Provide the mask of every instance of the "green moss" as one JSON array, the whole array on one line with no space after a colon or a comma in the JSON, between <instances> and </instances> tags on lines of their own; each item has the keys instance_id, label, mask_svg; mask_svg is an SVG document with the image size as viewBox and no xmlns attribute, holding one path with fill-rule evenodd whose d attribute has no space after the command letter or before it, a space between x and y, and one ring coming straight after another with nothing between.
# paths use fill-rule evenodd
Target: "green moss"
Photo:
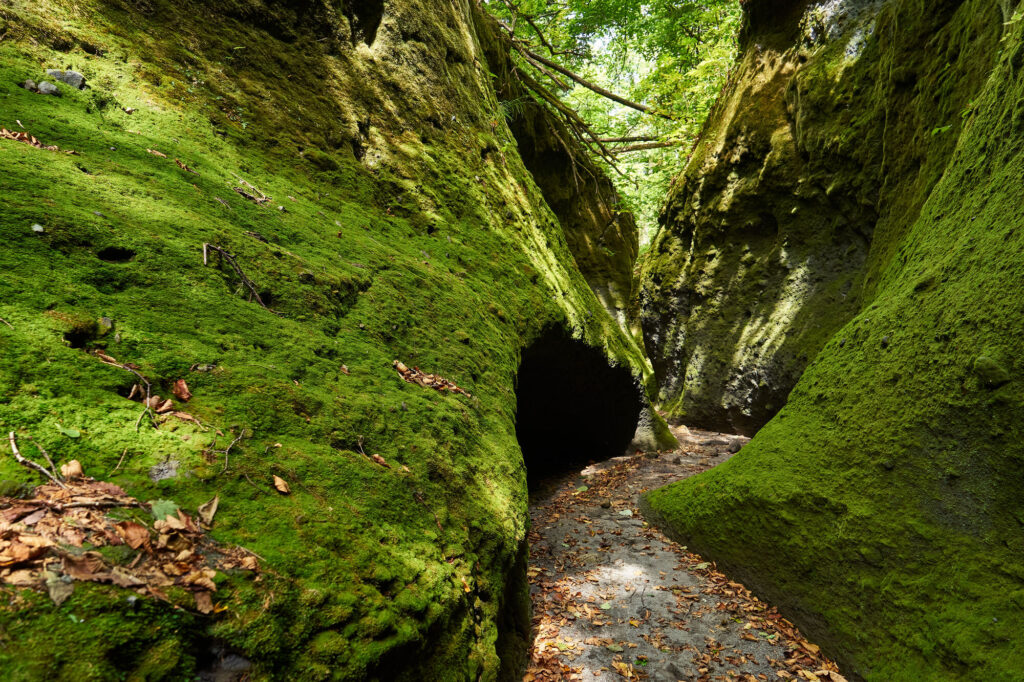
<instances>
[{"instance_id":1,"label":"green moss","mask_svg":"<svg viewBox=\"0 0 1024 682\"><path fill-rule=\"evenodd\" d=\"M514 379L521 348L548 324L562 324L642 374L642 354L603 310L574 264L558 223L515 154L485 161L476 144L478 133L511 141L504 124L493 131L486 113L497 105L484 64L445 65L443 50L424 52L382 28L372 59L344 39L345 21L327 4L151 2L152 13L119 2L67 3L9 2L0 12L11 28L0 45L0 97L7 127L18 120L43 142L79 152L75 157L0 140L4 285L0 331L0 428L30 434L61 462L77 457L91 476L111 479L142 500L169 499L189 511L219 494L214 537L265 557L259 582L238 574L220 577L216 599L226 610L208 620L144 600L149 620L129 618L124 592L82 585L59 610L29 591L0 606L0 666L11 679L191 679L210 636L255 662L254 679L414 679L497 677L498 620L520 593L506 595L503 587L526 533L526 489L514 427ZM165 398L177 379L186 379L194 397L175 406L197 417L204 426L171 418L135 429L141 406L125 398L136 378L91 356L96 348L136 367ZM434 45L466 45L470 17L414 1L395 8L394 22L416 21ZM44 98L14 85L53 64L70 65L85 73L93 90ZM442 394L403 382L391 365L396 358L452 379L475 397ZM272 312L255 303L228 262L202 251L206 242L229 250ZM241 177L274 199L262 207L235 192ZM0 457L0 479L23 483L26 471ZM291 495L280 495L270 486L273 474L289 481ZM178 475L154 482L150 472L173 465ZM383 455L390 470L362 455ZM67 618L85 613L85 628Z\"/></svg>"},{"instance_id":2,"label":"green moss","mask_svg":"<svg viewBox=\"0 0 1024 682\"><path fill-rule=\"evenodd\" d=\"M1024 347L1017 328L1024 313L1024 244L1013 184L1024 170L1013 103L1023 95L1013 59L1024 43L1020 26L1012 25L1004 38L970 43L973 52L960 52L962 73L983 73L965 88L978 88L972 111L940 168L905 176L904 158L885 168L892 186L907 181L910 194L891 206L890 220L874 235L866 279L866 299L858 313L831 337L805 370L785 406L734 459L708 473L648 494L646 504L679 539L710 558L774 602L844 667L844 674L875 680L965 679L1014 680L1024 675L1020 646L1024 533L1019 478L1024 439L1019 414L1024 399L999 358L1019 358ZM1003 18L990 4L968 1L934 13L915 2L890 2L877 17L876 34L902 36L889 48L896 54L916 48L914 36L925 33L942 46L965 46L972 32L1000 32ZM948 93L944 84L917 100L887 88L862 93L849 115L881 106L900 112L963 95L963 91ZM929 132L932 123L900 113L900 120L919 122L888 131L887 143Z\"/></svg>"}]
</instances>

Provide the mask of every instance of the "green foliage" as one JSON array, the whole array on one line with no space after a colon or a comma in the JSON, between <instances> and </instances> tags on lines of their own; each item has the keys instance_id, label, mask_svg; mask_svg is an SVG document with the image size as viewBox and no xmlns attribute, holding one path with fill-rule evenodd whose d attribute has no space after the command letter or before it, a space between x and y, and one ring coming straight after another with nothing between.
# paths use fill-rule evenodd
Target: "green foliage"
<instances>
[{"instance_id":1,"label":"green foliage","mask_svg":"<svg viewBox=\"0 0 1024 682\"><path fill-rule=\"evenodd\" d=\"M656 228L657 216L672 178L678 173L706 115L725 82L733 62L741 10L737 0L631 2L627 0L557 0L527 0L516 5L516 15L532 17L532 24L521 18L514 22L516 35L532 44L532 48L598 85L652 107L672 120L646 114L623 106L575 84L561 95L603 138L639 137L676 141L679 146L635 151L618 157L619 174L602 160L641 228L641 242L646 244ZM486 7L510 24L514 21L507 4L491 0Z\"/></svg>"}]
</instances>

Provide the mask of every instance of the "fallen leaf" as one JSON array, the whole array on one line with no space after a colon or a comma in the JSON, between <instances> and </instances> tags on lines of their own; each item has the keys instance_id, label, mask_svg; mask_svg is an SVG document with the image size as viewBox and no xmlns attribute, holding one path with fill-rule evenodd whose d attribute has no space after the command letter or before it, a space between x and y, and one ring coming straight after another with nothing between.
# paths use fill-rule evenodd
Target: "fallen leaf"
<instances>
[{"instance_id":1,"label":"fallen leaf","mask_svg":"<svg viewBox=\"0 0 1024 682\"><path fill-rule=\"evenodd\" d=\"M375 462L383 467L390 468L390 466L383 457L378 454L374 454L370 457Z\"/></svg>"},{"instance_id":2,"label":"fallen leaf","mask_svg":"<svg viewBox=\"0 0 1024 682\"><path fill-rule=\"evenodd\" d=\"M201 591L194 594L195 601L197 610L201 613L208 614L213 611L213 607L211 593L206 591Z\"/></svg>"},{"instance_id":3,"label":"fallen leaf","mask_svg":"<svg viewBox=\"0 0 1024 682\"><path fill-rule=\"evenodd\" d=\"M192 174L199 175L199 173L190 168L180 160L176 158L175 163L183 170Z\"/></svg>"},{"instance_id":4,"label":"fallen leaf","mask_svg":"<svg viewBox=\"0 0 1024 682\"><path fill-rule=\"evenodd\" d=\"M115 566L108 575L112 583L120 587L131 588L145 584L144 581L128 572L125 568Z\"/></svg>"},{"instance_id":5,"label":"fallen leaf","mask_svg":"<svg viewBox=\"0 0 1024 682\"><path fill-rule=\"evenodd\" d=\"M153 149L147 149L146 151L151 154L158 157L163 158L167 158L167 155Z\"/></svg>"},{"instance_id":6,"label":"fallen leaf","mask_svg":"<svg viewBox=\"0 0 1024 682\"><path fill-rule=\"evenodd\" d=\"M160 521L177 513L178 506L174 501L159 499L150 502L150 508L155 520Z\"/></svg>"},{"instance_id":7,"label":"fallen leaf","mask_svg":"<svg viewBox=\"0 0 1024 682\"><path fill-rule=\"evenodd\" d=\"M285 494L290 494L290 488L287 482L283 479L276 475L273 475L273 480L274 486L280 493Z\"/></svg>"},{"instance_id":8,"label":"fallen leaf","mask_svg":"<svg viewBox=\"0 0 1024 682\"><path fill-rule=\"evenodd\" d=\"M96 552L87 552L82 555L77 557L73 556L64 556L64 569L66 574L77 580L94 580L106 573L105 566L102 556Z\"/></svg>"},{"instance_id":9,"label":"fallen leaf","mask_svg":"<svg viewBox=\"0 0 1024 682\"><path fill-rule=\"evenodd\" d=\"M52 601L59 606L70 597L74 590L74 585L72 581L52 571L45 571L47 591Z\"/></svg>"},{"instance_id":10,"label":"fallen leaf","mask_svg":"<svg viewBox=\"0 0 1024 682\"><path fill-rule=\"evenodd\" d=\"M34 571L27 569L13 571L2 578L3 582L16 587L28 587L36 585L39 581L39 575Z\"/></svg>"},{"instance_id":11,"label":"fallen leaf","mask_svg":"<svg viewBox=\"0 0 1024 682\"><path fill-rule=\"evenodd\" d=\"M349 376L350 372L346 365L342 365L340 371L344 374Z\"/></svg>"},{"instance_id":12,"label":"fallen leaf","mask_svg":"<svg viewBox=\"0 0 1024 682\"><path fill-rule=\"evenodd\" d=\"M144 546L148 548L150 541L150 535L148 529L144 526L136 522L130 521L124 521L116 524L117 530L128 546L133 549L138 549Z\"/></svg>"},{"instance_id":13,"label":"fallen leaf","mask_svg":"<svg viewBox=\"0 0 1024 682\"><path fill-rule=\"evenodd\" d=\"M183 402L187 402L192 396L192 395L184 379L179 379L174 382L172 389L173 395Z\"/></svg>"},{"instance_id":14,"label":"fallen leaf","mask_svg":"<svg viewBox=\"0 0 1024 682\"><path fill-rule=\"evenodd\" d=\"M215 495L213 499L199 506L198 513L200 520L205 526L211 526L219 504L219 495Z\"/></svg>"},{"instance_id":15,"label":"fallen leaf","mask_svg":"<svg viewBox=\"0 0 1024 682\"><path fill-rule=\"evenodd\" d=\"M78 429L65 427L57 423L56 429L62 434L68 437L73 438L80 438L81 433Z\"/></svg>"},{"instance_id":16,"label":"fallen leaf","mask_svg":"<svg viewBox=\"0 0 1024 682\"><path fill-rule=\"evenodd\" d=\"M60 466L61 475L66 479L76 478L84 476L84 472L81 463L77 460L72 460L69 462Z\"/></svg>"}]
</instances>

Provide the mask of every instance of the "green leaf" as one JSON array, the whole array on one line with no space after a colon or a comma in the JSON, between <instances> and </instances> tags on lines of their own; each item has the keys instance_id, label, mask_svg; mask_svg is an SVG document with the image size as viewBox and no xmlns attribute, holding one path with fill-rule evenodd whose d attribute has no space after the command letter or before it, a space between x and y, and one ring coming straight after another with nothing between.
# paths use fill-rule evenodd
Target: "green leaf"
<instances>
[{"instance_id":1,"label":"green leaf","mask_svg":"<svg viewBox=\"0 0 1024 682\"><path fill-rule=\"evenodd\" d=\"M616 653L620 653L624 650L622 646L612 644L614 645L607 645L605 648L610 651Z\"/></svg>"},{"instance_id":2,"label":"green leaf","mask_svg":"<svg viewBox=\"0 0 1024 682\"><path fill-rule=\"evenodd\" d=\"M605 602L601 604L599 608L606 611L611 609L612 607L612 603L610 602Z\"/></svg>"},{"instance_id":3,"label":"green leaf","mask_svg":"<svg viewBox=\"0 0 1024 682\"><path fill-rule=\"evenodd\" d=\"M703 570L707 569L710 565L710 563L708 562L701 562L693 567L695 571L696 570Z\"/></svg>"},{"instance_id":4,"label":"green leaf","mask_svg":"<svg viewBox=\"0 0 1024 682\"><path fill-rule=\"evenodd\" d=\"M150 502L151 510L153 515L156 520L162 520L169 516L173 516L176 515L179 507L174 501L159 499Z\"/></svg>"},{"instance_id":5,"label":"green leaf","mask_svg":"<svg viewBox=\"0 0 1024 682\"><path fill-rule=\"evenodd\" d=\"M81 432L77 429L73 428L66 428L60 424L56 424L56 429L62 434L68 437L73 438L78 438L81 436Z\"/></svg>"}]
</instances>

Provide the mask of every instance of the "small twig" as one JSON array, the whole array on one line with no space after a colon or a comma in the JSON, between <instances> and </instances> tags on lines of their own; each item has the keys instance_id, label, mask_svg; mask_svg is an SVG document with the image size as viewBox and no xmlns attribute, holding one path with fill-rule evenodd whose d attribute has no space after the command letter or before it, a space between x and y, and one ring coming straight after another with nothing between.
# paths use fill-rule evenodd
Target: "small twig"
<instances>
[{"instance_id":1,"label":"small twig","mask_svg":"<svg viewBox=\"0 0 1024 682\"><path fill-rule=\"evenodd\" d=\"M50 470L51 470L55 478L61 478L58 474L57 469L54 463L44 448L37 443L30 435L28 437L30 441L39 451L44 457L50 466Z\"/></svg>"},{"instance_id":2,"label":"small twig","mask_svg":"<svg viewBox=\"0 0 1024 682\"><path fill-rule=\"evenodd\" d=\"M230 253L225 249L213 244L203 243L204 262L204 266L207 262L207 255L208 249L212 249L220 254L223 260L227 262L235 272L241 281L243 286L248 289L249 293L248 299L250 302L254 299L260 306L276 315L277 313L269 308L262 300L258 292L255 284L247 277L238 264L234 255Z\"/></svg>"},{"instance_id":3,"label":"small twig","mask_svg":"<svg viewBox=\"0 0 1024 682\"><path fill-rule=\"evenodd\" d=\"M128 365L120 362L108 355L100 351L96 351L95 354L103 363L130 372L136 376L145 388L146 394L144 402L144 409L137 420L135 428L138 432L143 416L149 415L154 426L158 426L151 405L151 387L150 383L139 371Z\"/></svg>"},{"instance_id":4,"label":"small twig","mask_svg":"<svg viewBox=\"0 0 1024 682\"><path fill-rule=\"evenodd\" d=\"M143 506L140 502L136 501L131 502L120 500L95 500L91 501L84 501L65 503L56 503L45 501L43 503L52 509L59 512L67 509L76 508L135 508Z\"/></svg>"},{"instance_id":5,"label":"small twig","mask_svg":"<svg viewBox=\"0 0 1024 682\"><path fill-rule=\"evenodd\" d=\"M42 466L37 463L22 456L17 446L15 432L11 431L9 434L9 440L13 455L18 463L25 467L41 473L50 480L65 490L70 489L63 482L49 472Z\"/></svg>"},{"instance_id":6,"label":"small twig","mask_svg":"<svg viewBox=\"0 0 1024 682\"><path fill-rule=\"evenodd\" d=\"M124 461L128 451L128 448L125 448L121 456L117 465L108 475L108 477L112 475L118 471Z\"/></svg>"},{"instance_id":7,"label":"small twig","mask_svg":"<svg viewBox=\"0 0 1024 682\"><path fill-rule=\"evenodd\" d=\"M14 329L13 325L12 325L8 322L2 318L0 318L0 322L1 322L7 326L12 329Z\"/></svg>"},{"instance_id":8,"label":"small twig","mask_svg":"<svg viewBox=\"0 0 1024 682\"><path fill-rule=\"evenodd\" d=\"M221 453L224 455L224 465L221 474L227 470L229 463L229 453L233 446L237 444L244 436L244 428L241 432L224 450L214 450L210 452Z\"/></svg>"},{"instance_id":9,"label":"small twig","mask_svg":"<svg viewBox=\"0 0 1024 682\"><path fill-rule=\"evenodd\" d=\"M268 493L264 489L260 487L255 483L252 480L247 473L243 472L243 475L247 482L255 488L259 493L264 494Z\"/></svg>"}]
</instances>

